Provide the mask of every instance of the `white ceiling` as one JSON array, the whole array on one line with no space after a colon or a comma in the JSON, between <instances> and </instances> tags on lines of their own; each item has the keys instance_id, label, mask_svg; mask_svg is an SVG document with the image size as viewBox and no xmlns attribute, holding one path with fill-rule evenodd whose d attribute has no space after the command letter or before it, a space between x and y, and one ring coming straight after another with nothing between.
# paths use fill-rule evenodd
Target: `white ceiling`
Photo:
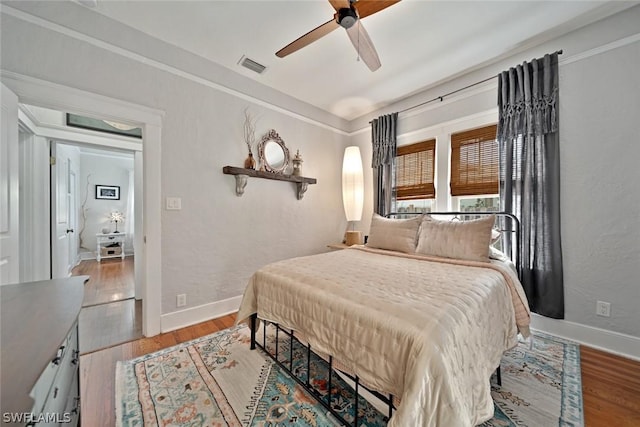
<instances>
[{"instance_id":1,"label":"white ceiling","mask_svg":"<svg viewBox=\"0 0 640 427\"><path fill-rule=\"evenodd\" d=\"M300 36L332 18L334 10L327 0L277 1L118 1L96 0L93 10L154 37L198 55L266 85L345 119L350 120L478 67L536 45L628 7L638 2L584 1L446 1L404 0L362 21L376 47L382 63L380 70L372 72L360 61L344 29L339 28L327 36L285 58L276 58L275 52ZM244 55L266 66L267 70L260 75L239 66L238 61Z\"/></svg>"}]
</instances>

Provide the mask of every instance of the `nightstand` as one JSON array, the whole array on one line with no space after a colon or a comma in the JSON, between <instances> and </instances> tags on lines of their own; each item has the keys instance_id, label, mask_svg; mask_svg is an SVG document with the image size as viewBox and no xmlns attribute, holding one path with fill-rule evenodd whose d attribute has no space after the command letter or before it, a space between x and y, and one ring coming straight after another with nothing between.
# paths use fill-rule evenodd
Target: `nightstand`
<instances>
[{"instance_id":1,"label":"nightstand","mask_svg":"<svg viewBox=\"0 0 640 427\"><path fill-rule=\"evenodd\" d=\"M109 234L98 233L96 235L97 243L96 260L100 263L102 258L120 257L124 261L125 255L125 243L126 235L123 233L107 233Z\"/></svg>"}]
</instances>

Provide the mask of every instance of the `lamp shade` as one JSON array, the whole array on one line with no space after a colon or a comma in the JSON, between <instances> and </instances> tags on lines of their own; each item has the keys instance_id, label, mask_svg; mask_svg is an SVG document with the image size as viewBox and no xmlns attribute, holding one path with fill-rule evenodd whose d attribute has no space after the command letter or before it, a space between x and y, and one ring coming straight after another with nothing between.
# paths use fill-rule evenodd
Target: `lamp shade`
<instances>
[{"instance_id":1,"label":"lamp shade","mask_svg":"<svg viewBox=\"0 0 640 427\"><path fill-rule=\"evenodd\" d=\"M362 217L364 193L363 174L363 170L361 157L359 147L355 146L346 147L343 161L342 182L343 201L345 213L347 221L359 221Z\"/></svg>"}]
</instances>

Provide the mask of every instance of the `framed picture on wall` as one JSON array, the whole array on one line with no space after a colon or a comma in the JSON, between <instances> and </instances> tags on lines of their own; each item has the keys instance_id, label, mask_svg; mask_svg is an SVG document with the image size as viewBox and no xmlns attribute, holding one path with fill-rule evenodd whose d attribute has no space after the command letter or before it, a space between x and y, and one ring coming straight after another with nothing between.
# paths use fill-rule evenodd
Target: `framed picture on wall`
<instances>
[{"instance_id":1,"label":"framed picture on wall","mask_svg":"<svg viewBox=\"0 0 640 427\"><path fill-rule=\"evenodd\" d=\"M120 186L95 185L96 190L95 197L97 199L120 200Z\"/></svg>"}]
</instances>

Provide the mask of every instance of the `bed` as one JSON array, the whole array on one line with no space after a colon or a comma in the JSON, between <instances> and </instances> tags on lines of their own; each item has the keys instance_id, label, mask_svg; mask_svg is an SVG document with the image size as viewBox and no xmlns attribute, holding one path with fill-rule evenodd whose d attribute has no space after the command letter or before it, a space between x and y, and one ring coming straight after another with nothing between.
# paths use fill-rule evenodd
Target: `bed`
<instances>
[{"instance_id":1,"label":"bed","mask_svg":"<svg viewBox=\"0 0 640 427\"><path fill-rule=\"evenodd\" d=\"M348 249L276 262L259 269L249 280L237 317L238 323L257 318L276 323L298 334L319 354L329 355L339 369L359 379L364 386L392 399L395 410L388 422L388 426L473 426L493 417L493 404L490 392L490 377L499 365L503 352L517 345L517 333L528 336L530 315L527 301L518 278L517 265L491 246L496 234L509 233L509 244L517 235L517 220L507 214L499 214L500 232L496 231L494 214L470 221L433 220L434 214L406 219L392 219L373 216L368 245L355 246ZM503 229L505 222L512 224L508 229Z\"/></svg>"}]
</instances>

